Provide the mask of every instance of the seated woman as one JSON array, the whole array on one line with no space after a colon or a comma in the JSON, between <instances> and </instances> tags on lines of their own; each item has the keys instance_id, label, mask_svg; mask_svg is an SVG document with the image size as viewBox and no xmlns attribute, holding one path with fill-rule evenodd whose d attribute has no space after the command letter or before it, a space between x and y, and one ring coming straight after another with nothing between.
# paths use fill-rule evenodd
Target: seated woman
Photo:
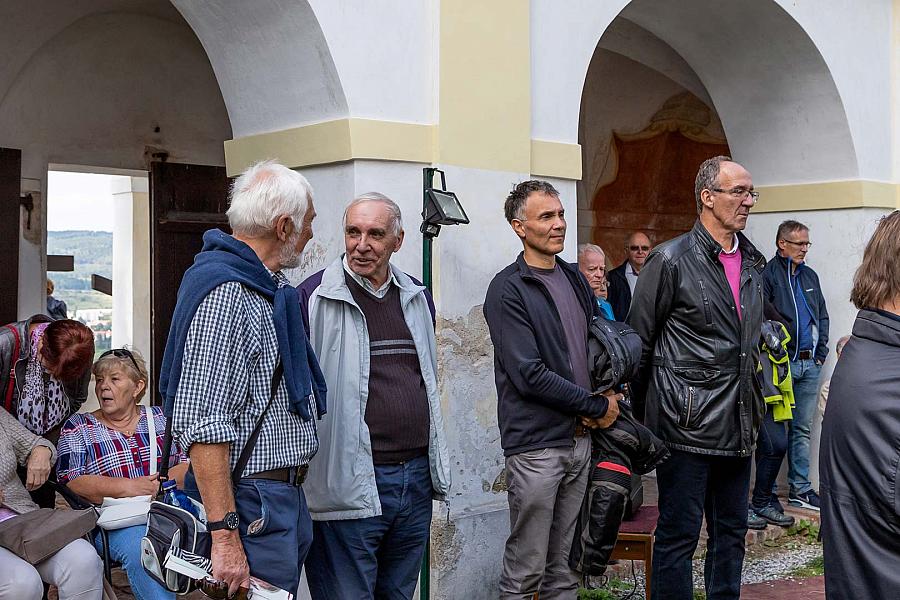
<instances>
[{"instance_id":1,"label":"seated woman","mask_svg":"<svg viewBox=\"0 0 900 600\"><path fill-rule=\"evenodd\" d=\"M28 319L0 327L0 398L3 408L33 433L54 443L58 441L60 427L69 415L77 411L87 397L94 351L93 332L81 322L65 319L56 321L44 315L35 315ZM55 491L50 484L34 489L31 493L32 500L43 508L54 508ZM21 468L18 474L24 484L25 472Z\"/></svg>"},{"instance_id":2,"label":"seated woman","mask_svg":"<svg viewBox=\"0 0 900 600\"><path fill-rule=\"evenodd\" d=\"M87 540L78 539L71 542L49 558L33 566L5 548L0 549L0 600L40 600L43 594L43 582L58 586L60 599L101 600L103 591L102 562ZM28 488L33 489L45 482L49 474L55 450L52 444L29 431L7 412L0 410L0 521L15 519L17 515L38 509L16 473L17 463L26 465Z\"/></svg>"},{"instance_id":3,"label":"seated woman","mask_svg":"<svg viewBox=\"0 0 900 600\"><path fill-rule=\"evenodd\" d=\"M93 369L100 408L90 413L72 415L63 427L60 436L57 472L60 483L65 483L70 490L93 503L101 503L105 497L121 498L155 494L159 486L157 474L151 475L150 460L158 461L159 457L151 457L146 409L138 404L145 392L148 376L144 360L137 352L121 349L105 352L95 363ZM146 573L141 564L140 541L147 528L143 525L109 531L110 556L121 563L129 579L134 596L139 600L174 599L174 594L166 590ZM188 465L186 455L173 444L169 460L169 474L181 488ZM160 407L152 407L158 451L163 451L166 422ZM102 542L98 537L97 545L102 551Z\"/></svg>"}]
</instances>

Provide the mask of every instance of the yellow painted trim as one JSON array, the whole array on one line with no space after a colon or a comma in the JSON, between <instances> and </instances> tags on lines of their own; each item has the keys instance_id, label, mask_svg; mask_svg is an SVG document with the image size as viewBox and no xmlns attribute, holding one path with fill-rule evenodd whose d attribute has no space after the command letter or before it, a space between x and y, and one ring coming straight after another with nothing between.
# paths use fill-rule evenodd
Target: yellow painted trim
<instances>
[{"instance_id":1,"label":"yellow painted trim","mask_svg":"<svg viewBox=\"0 0 900 600\"><path fill-rule=\"evenodd\" d=\"M479 2L468 0L440 0L440 44L438 162L479 169L528 173L531 166L531 95L530 4L523 0L494 0Z\"/></svg>"},{"instance_id":2,"label":"yellow painted trim","mask_svg":"<svg viewBox=\"0 0 900 600\"><path fill-rule=\"evenodd\" d=\"M531 139L531 162L530 173L533 175L566 179L580 180L582 176L582 150L580 145Z\"/></svg>"},{"instance_id":3,"label":"yellow painted trim","mask_svg":"<svg viewBox=\"0 0 900 600\"><path fill-rule=\"evenodd\" d=\"M433 163L434 127L430 125L350 118L336 120L231 140L225 142L226 169L229 176L237 175L253 163L265 159L274 159L291 168L333 163L357 159L371 159Z\"/></svg>"},{"instance_id":4,"label":"yellow painted trim","mask_svg":"<svg viewBox=\"0 0 900 600\"><path fill-rule=\"evenodd\" d=\"M900 188L897 184L863 180L852 180L804 184L757 187L760 194L759 202L753 210L758 213L851 208L900 208Z\"/></svg>"}]
</instances>

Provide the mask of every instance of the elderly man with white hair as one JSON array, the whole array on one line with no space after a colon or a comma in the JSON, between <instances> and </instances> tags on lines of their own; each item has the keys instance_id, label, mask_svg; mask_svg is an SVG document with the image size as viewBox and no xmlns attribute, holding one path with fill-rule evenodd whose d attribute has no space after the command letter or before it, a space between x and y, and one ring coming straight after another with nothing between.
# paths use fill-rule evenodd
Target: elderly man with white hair
<instances>
[{"instance_id":1,"label":"elderly man with white hair","mask_svg":"<svg viewBox=\"0 0 900 600\"><path fill-rule=\"evenodd\" d=\"M580 271L586 278L594 294L595 300L604 317L610 320L616 320L612 306L608 300L608 280L606 274L606 257L602 248L594 244L586 243L578 245L578 266Z\"/></svg>"},{"instance_id":2,"label":"elderly man with white hair","mask_svg":"<svg viewBox=\"0 0 900 600\"><path fill-rule=\"evenodd\" d=\"M315 216L311 187L302 175L272 161L254 165L235 180L227 213L233 236L216 229L205 232L203 248L182 280L158 382L168 416L173 414L172 432L190 456L191 468L207 513L212 539L212 576L228 584L230 593L249 586L250 575L294 593L298 587L302 565L312 540L312 526L301 484L318 445L314 419L325 413L324 380L304 330L297 292L281 271L298 265L301 253L312 236L312 222ZM243 468L237 461L246 445L253 448Z\"/></svg>"},{"instance_id":3,"label":"elderly man with white hair","mask_svg":"<svg viewBox=\"0 0 900 600\"><path fill-rule=\"evenodd\" d=\"M312 600L412 599L422 559L428 541L433 499L447 498L450 484L450 463L442 422L438 384L433 305L424 287L389 261L404 240L400 209L390 198L372 191L353 200L344 212L345 254L301 284L300 289L312 345L319 354L329 393L331 409L320 425L321 452L311 463L306 491L314 524L314 542L305 565Z\"/></svg>"}]
</instances>

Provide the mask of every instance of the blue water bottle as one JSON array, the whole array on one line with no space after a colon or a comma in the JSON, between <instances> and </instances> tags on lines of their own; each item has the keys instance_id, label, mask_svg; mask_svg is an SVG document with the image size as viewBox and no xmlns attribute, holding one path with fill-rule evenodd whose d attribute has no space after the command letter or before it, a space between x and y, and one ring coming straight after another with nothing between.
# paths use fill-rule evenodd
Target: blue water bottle
<instances>
[{"instance_id":1,"label":"blue water bottle","mask_svg":"<svg viewBox=\"0 0 900 600\"><path fill-rule=\"evenodd\" d=\"M163 497L163 502L172 506L181 508L191 513L195 518L200 519L200 515L197 508L184 492L178 489L175 480L167 480L162 483Z\"/></svg>"}]
</instances>

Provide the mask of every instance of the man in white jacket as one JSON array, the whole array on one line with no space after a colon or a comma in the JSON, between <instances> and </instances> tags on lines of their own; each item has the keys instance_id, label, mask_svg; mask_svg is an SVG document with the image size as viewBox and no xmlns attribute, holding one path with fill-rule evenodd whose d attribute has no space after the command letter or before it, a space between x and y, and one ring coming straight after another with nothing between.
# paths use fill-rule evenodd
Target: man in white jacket
<instances>
[{"instance_id":1,"label":"man in white jacket","mask_svg":"<svg viewBox=\"0 0 900 600\"><path fill-rule=\"evenodd\" d=\"M343 214L346 254L302 283L299 289L312 344L326 378L330 409L319 425L320 448L304 487L314 523L314 542L305 565L312 599L412 598L430 528L433 498L442 500L449 491L449 459L444 436L437 384L433 305L424 287L390 263L391 255L400 249L404 236L399 206L382 194L368 193L352 201Z\"/></svg>"}]
</instances>

